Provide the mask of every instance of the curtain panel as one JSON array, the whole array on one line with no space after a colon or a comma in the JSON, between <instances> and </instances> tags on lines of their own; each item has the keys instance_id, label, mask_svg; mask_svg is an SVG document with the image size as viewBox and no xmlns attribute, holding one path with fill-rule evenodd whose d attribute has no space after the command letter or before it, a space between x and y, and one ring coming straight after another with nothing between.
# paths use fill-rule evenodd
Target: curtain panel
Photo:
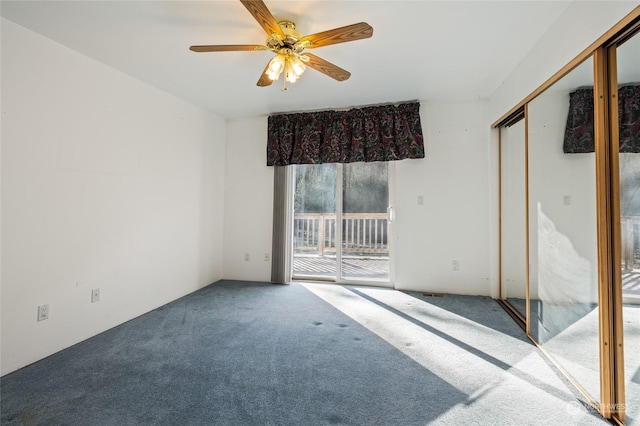
<instances>
[{"instance_id":1,"label":"curtain panel","mask_svg":"<svg viewBox=\"0 0 640 426\"><path fill-rule=\"evenodd\" d=\"M564 153L585 153L594 152L595 147L594 132L594 101L592 88L581 88L571 93L563 149ZM620 144L619 149L621 153L640 153L640 85L625 85L618 88L619 138Z\"/></svg>"},{"instance_id":2,"label":"curtain panel","mask_svg":"<svg viewBox=\"0 0 640 426\"><path fill-rule=\"evenodd\" d=\"M419 112L419 102L402 104L359 108L346 111L327 111L274 115L268 118L267 166L283 166L293 164L309 164L387 161L417 158L424 158L424 147L422 130Z\"/></svg>"}]
</instances>

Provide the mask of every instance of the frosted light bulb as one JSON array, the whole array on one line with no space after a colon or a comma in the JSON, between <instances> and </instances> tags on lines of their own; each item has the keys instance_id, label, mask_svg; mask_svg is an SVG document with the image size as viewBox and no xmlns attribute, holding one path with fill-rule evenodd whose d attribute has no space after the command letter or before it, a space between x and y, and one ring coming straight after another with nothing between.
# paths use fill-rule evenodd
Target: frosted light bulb
<instances>
[{"instance_id":1,"label":"frosted light bulb","mask_svg":"<svg viewBox=\"0 0 640 426\"><path fill-rule=\"evenodd\" d=\"M294 61L292 66L295 73L299 76L305 71L305 67L303 63L299 60L297 59Z\"/></svg>"},{"instance_id":2,"label":"frosted light bulb","mask_svg":"<svg viewBox=\"0 0 640 426\"><path fill-rule=\"evenodd\" d=\"M298 77L297 76L294 72L288 72L286 75L286 80L291 83L295 83L296 82Z\"/></svg>"},{"instance_id":3,"label":"frosted light bulb","mask_svg":"<svg viewBox=\"0 0 640 426\"><path fill-rule=\"evenodd\" d=\"M270 66L270 70L276 73L280 72L281 71L283 67L283 63L282 59L279 54L278 56L277 56L271 60Z\"/></svg>"}]
</instances>

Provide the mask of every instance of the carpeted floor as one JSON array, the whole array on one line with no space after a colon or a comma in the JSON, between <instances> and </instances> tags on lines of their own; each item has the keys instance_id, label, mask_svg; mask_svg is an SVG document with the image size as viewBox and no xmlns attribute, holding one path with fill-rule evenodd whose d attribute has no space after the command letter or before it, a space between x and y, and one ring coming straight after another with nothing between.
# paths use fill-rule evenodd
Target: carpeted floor
<instances>
[{"instance_id":1,"label":"carpeted floor","mask_svg":"<svg viewBox=\"0 0 640 426\"><path fill-rule=\"evenodd\" d=\"M491 298L456 296L433 298L386 289L318 284L273 285L262 283L221 281L0 379L2 425L272 425L528 425L589 425L606 424L550 366L508 315Z\"/></svg>"}]
</instances>

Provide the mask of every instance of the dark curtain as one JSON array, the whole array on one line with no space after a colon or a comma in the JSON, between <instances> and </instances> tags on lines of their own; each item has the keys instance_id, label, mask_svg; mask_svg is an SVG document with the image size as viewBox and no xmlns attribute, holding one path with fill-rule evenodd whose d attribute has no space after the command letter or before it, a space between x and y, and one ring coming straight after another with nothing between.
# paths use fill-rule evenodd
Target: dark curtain
<instances>
[{"instance_id":1,"label":"dark curtain","mask_svg":"<svg viewBox=\"0 0 640 426\"><path fill-rule=\"evenodd\" d=\"M563 149L564 153L583 153L594 152L595 147L594 132L594 101L592 88L581 88L571 93ZM618 100L620 152L629 153L640 153L640 85L625 85L618 88Z\"/></svg>"},{"instance_id":2,"label":"dark curtain","mask_svg":"<svg viewBox=\"0 0 640 426\"><path fill-rule=\"evenodd\" d=\"M640 153L640 85L627 85L618 88L619 104L619 126L620 152L627 153Z\"/></svg>"},{"instance_id":3,"label":"dark curtain","mask_svg":"<svg viewBox=\"0 0 640 426\"><path fill-rule=\"evenodd\" d=\"M594 134L594 101L593 88L582 88L570 93L569 110L566 124L563 149L564 153L585 153L594 152L595 147Z\"/></svg>"},{"instance_id":4,"label":"dark curtain","mask_svg":"<svg viewBox=\"0 0 640 426\"><path fill-rule=\"evenodd\" d=\"M346 163L359 162L389 161L413 158L424 158L424 146L418 102L402 104L360 108L346 111L328 111L275 115L268 117L267 166L282 166L292 164Z\"/></svg>"}]
</instances>

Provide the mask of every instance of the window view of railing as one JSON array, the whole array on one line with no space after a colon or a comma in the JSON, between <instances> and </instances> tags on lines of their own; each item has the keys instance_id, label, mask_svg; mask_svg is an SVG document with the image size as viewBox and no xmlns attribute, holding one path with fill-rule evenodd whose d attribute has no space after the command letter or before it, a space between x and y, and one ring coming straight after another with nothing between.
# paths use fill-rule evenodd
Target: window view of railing
<instances>
[{"instance_id":1,"label":"window view of railing","mask_svg":"<svg viewBox=\"0 0 640 426\"><path fill-rule=\"evenodd\" d=\"M640 157L639 153L620 153L619 159L620 181L620 200L621 262L623 295L627 303L640 303L640 191ZM638 55L633 47L629 52L635 52L631 55Z\"/></svg>"},{"instance_id":2,"label":"window view of railing","mask_svg":"<svg viewBox=\"0 0 640 426\"><path fill-rule=\"evenodd\" d=\"M344 213L342 217L342 250L343 254L388 256L388 246L387 242L388 232L387 213ZM293 223L294 253L316 254L320 256L336 253L336 213L295 213Z\"/></svg>"},{"instance_id":3,"label":"window view of railing","mask_svg":"<svg viewBox=\"0 0 640 426\"><path fill-rule=\"evenodd\" d=\"M640 298L640 216L621 216L622 263L623 295L626 297Z\"/></svg>"}]
</instances>

